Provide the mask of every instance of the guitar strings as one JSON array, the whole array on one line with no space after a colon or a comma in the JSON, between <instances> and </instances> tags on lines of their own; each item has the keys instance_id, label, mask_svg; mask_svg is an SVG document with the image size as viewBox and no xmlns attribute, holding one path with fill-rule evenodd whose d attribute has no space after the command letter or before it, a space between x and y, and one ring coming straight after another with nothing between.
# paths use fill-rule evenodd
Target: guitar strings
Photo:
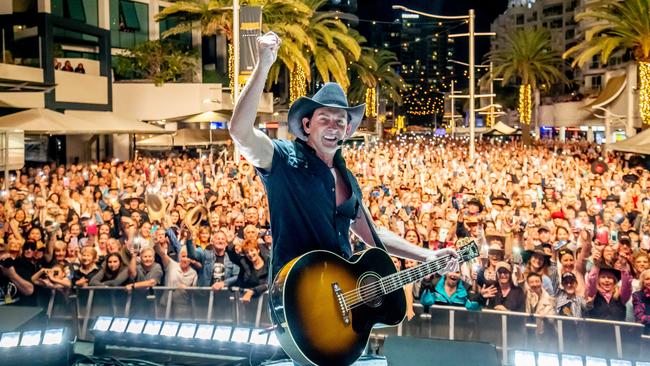
<instances>
[{"instance_id":1,"label":"guitar strings","mask_svg":"<svg viewBox=\"0 0 650 366\"><path fill-rule=\"evenodd\" d=\"M398 285L404 279L409 278L414 274L416 278L426 276L427 272L433 271L432 273L439 271L449 255L445 255L431 262L426 262L419 266L410 269L406 271L397 272L386 277L384 281L380 280L344 293L343 297L346 303L348 309L352 309L366 301L369 301L383 295L384 288L391 288L385 293L389 293L397 289L392 289L392 287Z\"/></svg>"},{"instance_id":2,"label":"guitar strings","mask_svg":"<svg viewBox=\"0 0 650 366\"><path fill-rule=\"evenodd\" d=\"M443 266L438 266L449 256L444 256L435 261L425 263L417 267L415 267L407 271L398 272L387 277L388 283L394 286L398 284L405 277L410 278L413 273L418 277L424 277L428 271L434 273L440 270ZM383 290L381 289L381 285L378 287L373 285L378 284L378 281L372 284L360 287L358 291L350 291L355 292L359 293L354 295L350 298L351 304L347 307L349 311L361 305L367 301L373 300L382 295ZM387 293L392 292L393 290L386 292ZM430 268L433 263L433 268Z\"/></svg>"}]
</instances>

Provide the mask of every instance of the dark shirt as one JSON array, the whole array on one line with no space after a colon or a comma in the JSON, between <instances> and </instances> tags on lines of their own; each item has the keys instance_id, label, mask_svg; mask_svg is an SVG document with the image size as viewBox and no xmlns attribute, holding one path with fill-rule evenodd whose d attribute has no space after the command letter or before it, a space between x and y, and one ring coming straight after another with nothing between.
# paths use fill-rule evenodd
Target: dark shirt
<instances>
[{"instance_id":1,"label":"dark shirt","mask_svg":"<svg viewBox=\"0 0 650 366\"><path fill-rule=\"evenodd\" d=\"M357 182L352 173L347 169L339 149L334 158L334 165L341 174L351 193L351 197L337 208L335 181L333 174L328 167L304 141L273 140L274 152L271 171L257 169L265 186L269 204L271 228L273 232L272 255L272 275L275 276L286 263L299 256L314 250L327 250L347 258L352 255L349 237L350 222L356 217L358 206L358 197L362 196Z\"/></svg>"},{"instance_id":2,"label":"dark shirt","mask_svg":"<svg viewBox=\"0 0 650 366\"><path fill-rule=\"evenodd\" d=\"M507 310L521 312L525 311L525 302L526 298L523 289L517 286L511 285L510 290L507 296L503 296L501 290L497 288L497 294L492 298L487 299L486 307L492 309L499 305L504 306Z\"/></svg>"}]
</instances>

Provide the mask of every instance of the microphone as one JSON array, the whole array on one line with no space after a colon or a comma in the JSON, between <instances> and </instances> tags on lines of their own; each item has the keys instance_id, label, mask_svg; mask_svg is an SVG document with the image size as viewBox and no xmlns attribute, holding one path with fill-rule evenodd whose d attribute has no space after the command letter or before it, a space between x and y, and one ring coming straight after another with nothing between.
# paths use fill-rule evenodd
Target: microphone
<instances>
[{"instance_id":1,"label":"microphone","mask_svg":"<svg viewBox=\"0 0 650 366\"><path fill-rule=\"evenodd\" d=\"M341 138L340 140L337 141L337 144L338 146L342 146L344 142Z\"/></svg>"}]
</instances>

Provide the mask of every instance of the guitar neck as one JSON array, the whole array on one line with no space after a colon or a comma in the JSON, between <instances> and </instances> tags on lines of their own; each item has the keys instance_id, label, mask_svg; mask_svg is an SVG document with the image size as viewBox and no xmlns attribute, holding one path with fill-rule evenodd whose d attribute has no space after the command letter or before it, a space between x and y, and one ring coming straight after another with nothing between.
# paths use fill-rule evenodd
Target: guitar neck
<instances>
[{"instance_id":1,"label":"guitar neck","mask_svg":"<svg viewBox=\"0 0 650 366\"><path fill-rule=\"evenodd\" d=\"M397 290L408 284L418 281L425 277L438 272L443 269L444 269L448 261L448 256L444 256L439 259L421 264L421 265L402 271L392 274L381 279L382 291L387 294ZM464 262L463 257L459 258L459 263Z\"/></svg>"}]
</instances>

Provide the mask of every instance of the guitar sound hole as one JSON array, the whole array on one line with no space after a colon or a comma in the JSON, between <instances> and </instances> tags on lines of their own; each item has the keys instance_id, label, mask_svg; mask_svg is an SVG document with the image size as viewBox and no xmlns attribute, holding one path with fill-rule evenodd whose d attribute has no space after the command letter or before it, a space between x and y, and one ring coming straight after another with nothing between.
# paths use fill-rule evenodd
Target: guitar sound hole
<instances>
[{"instance_id":1,"label":"guitar sound hole","mask_svg":"<svg viewBox=\"0 0 650 366\"><path fill-rule=\"evenodd\" d=\"M376 275L372 273L365 273L360 279L358 285L359 289L359 293L363 301L367 306L374 307L378 307L382 304L383 300L383 296L380 296L382 292L380 284L378 282L380 278Z\"/></svg>"}]
</instances>

